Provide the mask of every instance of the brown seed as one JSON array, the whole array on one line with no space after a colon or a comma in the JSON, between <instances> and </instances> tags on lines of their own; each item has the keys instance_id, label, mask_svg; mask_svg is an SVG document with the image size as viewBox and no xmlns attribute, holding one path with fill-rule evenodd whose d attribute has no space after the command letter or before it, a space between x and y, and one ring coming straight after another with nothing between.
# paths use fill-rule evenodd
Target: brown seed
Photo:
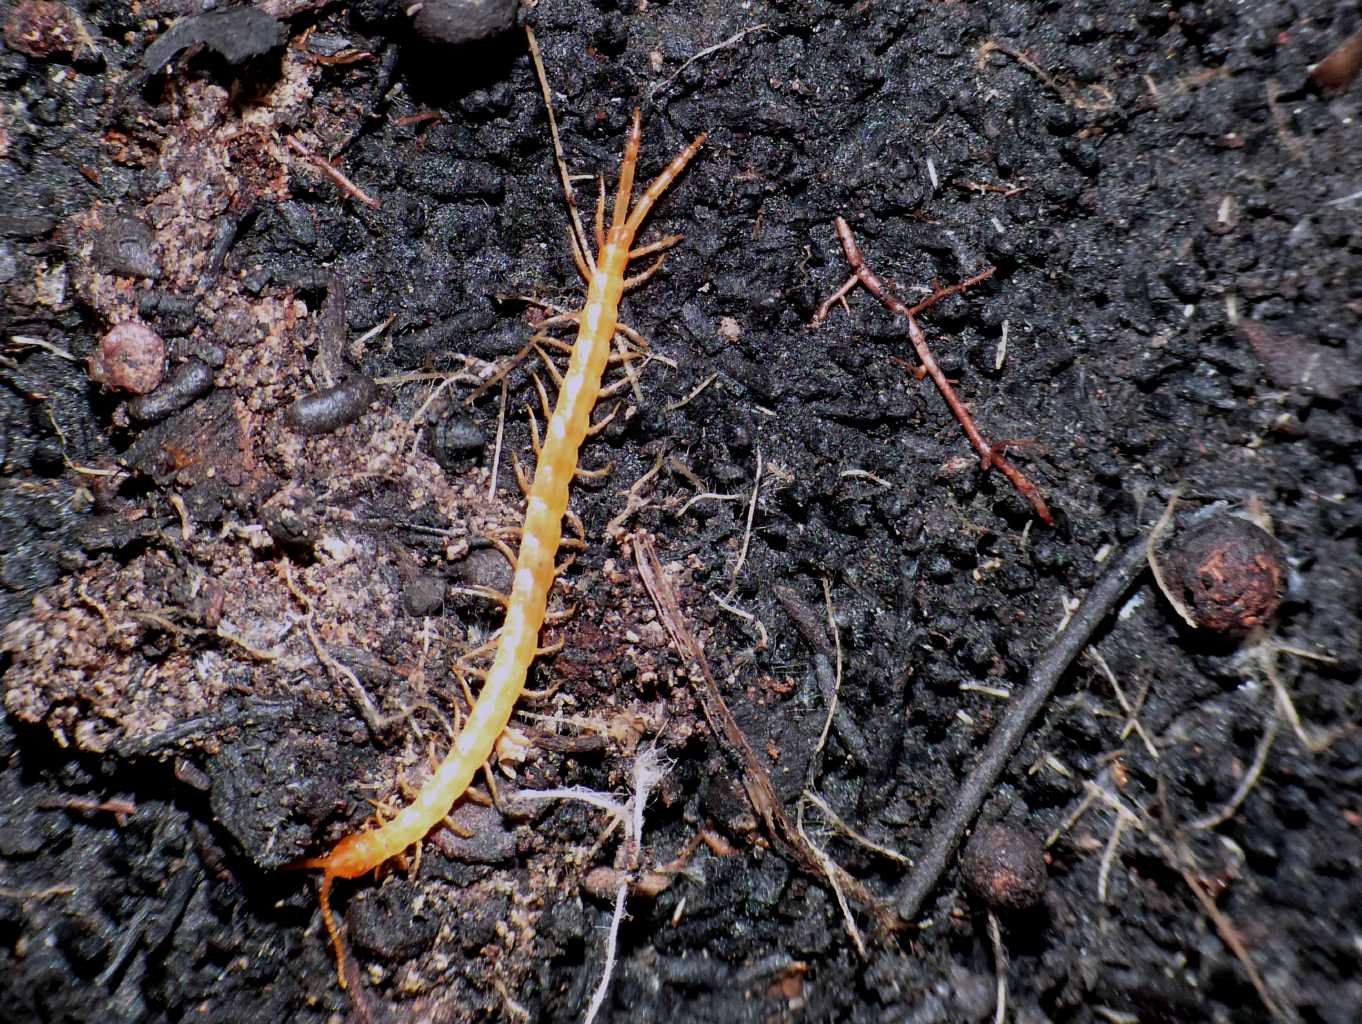
<instances>
[{"instance_id":1,"label":"brown seed","mask_svg":"<svg viewBox=\"0 0 1362 1024\"><path fill-rule=\"evenodd\" d=\"M1362 71L1362 29L1359 29L1322 60L1311 70L1309 77L1321 88L1333 91L1341 91L1351 85Z\"/></svg>"},{"instance_id":2,"label":"brown seed","mask_svg":"<svg viewBox=\"0 0 1362 1024\"><path fill-rule=\"evenodd\" d=\"M980 827L968 843L962 856L961 870L965 882L969 889L993 910L1023 910L1037 903L1043 895L1047 879L1047 870L1041 845L1029 831L1003 824L993 824Z\"/></svg>"},{"instance_id":3,"label":"brown seed","mask_svg":"<svg viewBox=\"0 0 1362 1024\"><path fill-rule=\"evenodd\" d=\"M165 343L157 333L141 321L134 320L115 326L101 338L95 351L87 361L90 378L112 389L144 394L151 392L160 384L164 373L166 350Z\"/></svg>"},{"instance_id":4,"label":"brown seed","mask_svg":"<svg viewBox=\"0 0 1362 1024\"><path fill-rule=\"evenodd\" d=\"M1169 556L1170 578L1181 591L1199 627L1221 632L1241 633L1268 621L1279 607L1285 580L1284 554L1278 541L1257 525L1236 516L1222 515L1197 527L1174 544Z\"/></svg>"}]
</instances>

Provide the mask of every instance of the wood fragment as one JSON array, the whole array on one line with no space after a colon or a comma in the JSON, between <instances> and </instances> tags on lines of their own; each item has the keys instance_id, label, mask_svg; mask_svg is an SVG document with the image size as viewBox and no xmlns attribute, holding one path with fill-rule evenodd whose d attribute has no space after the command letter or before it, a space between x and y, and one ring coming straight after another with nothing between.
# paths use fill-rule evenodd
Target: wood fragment
<instances>
[{"instance_id":1,"label":"wood fragment","mask_svg":"<svg viewBox=\"0 0 1362 1024\"><path fill-rule=\"evenodd\" d=\"M641 531L633 536L634 557L640 577L678 653L687 666L700 672L700 682L695 691L705 718L714 734L741 762L744 789L768 836L805 871L818 877L827 877L823 856L795 827L776 794L768 773L757 757L724 700L701 646L687 626L676 594L659 561L652 535ZM844 891L874 914L878 932L893 931L898 925L891 912L860 882L833 865Z\"/></svg>"}]
</instances>

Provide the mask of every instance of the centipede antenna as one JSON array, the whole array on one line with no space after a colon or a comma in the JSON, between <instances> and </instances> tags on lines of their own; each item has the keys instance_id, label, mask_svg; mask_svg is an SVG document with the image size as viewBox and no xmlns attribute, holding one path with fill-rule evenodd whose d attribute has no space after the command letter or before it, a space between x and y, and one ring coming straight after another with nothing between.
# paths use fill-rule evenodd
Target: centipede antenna
<instances>
[{"instance_id":1,"label":"centipede antenna","mask_svg":"<svg viewBox=\"0 0 1362 1024\"><path fill-rule=\"evenodd\" d=\"M626 222L631 200L636 166L641 143L641 111L635 108L631 124L627 137L624 154L621 163L612 222L612 229L622 228Z\"/></svg>"}]
</instances>

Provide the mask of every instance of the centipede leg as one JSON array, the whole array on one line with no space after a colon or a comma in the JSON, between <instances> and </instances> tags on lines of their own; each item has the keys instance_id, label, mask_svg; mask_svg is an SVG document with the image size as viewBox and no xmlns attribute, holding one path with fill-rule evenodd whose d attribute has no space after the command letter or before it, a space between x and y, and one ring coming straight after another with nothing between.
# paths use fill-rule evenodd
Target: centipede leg
<instances>
[{"instance_id":1,"label":"centipede leg","mask_svg":"<svg viewBox=\"0 0 1362 1024\"><path fill-rule=\"evenodd\" d=\"M459 674L457 680L465 698L471 709L475 704L475 698L468 684L466 676Z\"/></svg>"},{"instance_id":2,"label":"centipede leg","mask_svg":"<svg viewBox=\"0 0 1362 1024\"><path fill-rule=\"evenodd\" d=\"M594 436L606 429L615 418L620 409L620 404L616 403L608 414L600 420L591 423L587 430L587 436Z\"/></svg>"},{"instance_id":3,"label":"centipede leg","mask_svg":"<svg viewBox=\"0 0 1362 1024\"><path fill-rule=\"evenodd\" d=\"M512 571L516 570L518 563L517 555L504 541L492 534L483 534L482 537L496 550L506 559Z\"/></svg>"},{"instance_id":4,"label":"centipede leg","mask_svg":"<svg viewBox=\"0 0 1362 1024\"><path fill-rule=\"evenodd\" d=\"M491 587L474 584L466 584L458 587L451 588L454 593L481 598L505 608L509 606L509 596Z\"/></svg>"},{"instance_id":5,"label":"centipede leg","mask_svg":"<svg viewBox=\"0 0 1362 1024\"><path fill-rule=\"evenodd\" d=\"M541 703L551 699L558 692L561 687L561 680L556 680L550 685L540 689L526 689L522 691L522 699L534 703Z\"/></svg>"},{"instance_id":6,"label":"centipede leg","mask_svg":"<svg viewBox=\"0 0 1362 1024\"><path fill-rule=\"evenodd\" d=\"M502 808L502 804L498 788L491 767L489 763L484 763L482 767L485 779L487 783L492 805L499 810Z\"/></svg>"},{"instance_id":7,"label":"centipede leg","mask_svg":"<svg viewBox=\"0 0 1362 1024\"><path fill-rule=\"evenodd\" d=\"M634 380L627 376L609 385L601 388L600 395L603 398L612 398L634 385ZM627 361L624 365L628 367Z\"/></svg>"},{"instance_id":8,"label":"centipede leg","mask_svg":"<svg viewBox=\"0 0 1362 1024\"><path fill-rule=\"evenodd\" d=\"M332 885L335 876L329 871L324 870L320 888L319 900L324 926L328 934L335 954L338 982L341 989L348 989L345 971L346 956L342 936L332 911L330 900Z\"/></svg>"},{"instance_id":9,"label":"centipede leg","mask_svg":"<svg viewBox=\"0 0 1362 1024\"><path fill-rule=\"evenodd\" d=\"M458 837L466 839L472 838L475 834L474 830L468 829L455 822L449 815L445 815L441 820L443 825Z\"/></svg>"},{"instance_id":10,"label":"centipede leg","mask_svg":"<svg viewBox=\"0 0 1362 1024\"><path fill-rule=\"evenodd\" d=\"M613 461L605 466L597 469L587 469L579 468L574 471L573 480L603 480L608 478L613 469Z\"/></svg>"},{"instance_id":11,"label":"centipede leg","mask_svg":"<svg viewBox=\"0 0 1362 1024\"><path fill-rule=\"evenodd\" d=\"M623 284L624 290L628 291L644 283L653 277L662 267L667 259L664 252L645 270L638 274L625 278Z\"/></svg>"},{"instance_id":12,"label":"centipede leg","mask_svg":"<svg viewBox=\"0 0 1362 1024\"><path fill-rule=\"evenodd\" d=\"M554 655L562 651L565 645L565 640L561 639L549 645L537 648L534 654L536 658Z\"/></svg>"},{"instance_id":13,"label":"centipede leg","mask_svg":"<svg viewBox=\"0 0 1362 1024\"><path fill-rule=\"evenodd\" d=\"M514 473L516 477L518 486L524 496L528 497L531 489L532 483L520 462L518 455L512 451L512 461Z\"/></svg>"},{"instance_id":14,"label":"centipede leg","mask_svg":"<svg viewBox=\"0 0 1362 1024\"><path fill-rule=\"evenodd\" d=\"M641 350L646 351L651 348L651 344L639 331L622 322L616 323L616 333L622 335Z\"/></svg>"},{"instance_id":15,"label":"centipede leg","mask_svg":"<svg viewBox=\"0 0 1362 1024\"><path fill-rule=\"evenodd\" d=\"M537 458L538 458L541 452L541 439L538 422L533 409L527 406L531 431L531 438L532 446Z\"/></svg>"},{"instance_id":16,"label":"centipede leg","mask_svg":"<svg viewBox=\"0 0 1362 1024\"><path fill-rule=\"evenodd\" d=\"M576 538L570 538L568 543L574 543L579 544L584 548L586 545L585 527L580 517L569 508L565 513L565 517Z\"/></svg>"},{"instance_id":17,"label":"centipede leg","mask_svg":"<svg viewBox=\"0 0 1362 1024\"><path fill-rule=\"evenodd\" d=\"M572 348L571 343L547 334L542 333L536 336L535 340L560 352L570 355ZM580 314L574 313L553 317L541 323L540 328L559 322L566 323L578 323Z\"/></svg>"},{"instance_id":18,"label":"centipede leg","mask_svg":"<svg viewBox=\"0 0 1362 1024\"><path fill-rule=\"evenodd\" d=\"M621 162L612 221L612 228L619 228L624 226L629 217L635 173L641 142L641 112L636 108L629 130Z\"/></svg>"},{"instance_id":19,"label":"centipede leg","mask_svg":"<svg viewBox=\"0 0 1362 1024\"><path fill-rule=\"evenodd\" d=\"M541 403L541 412L544 414L546 423L550 421L552 417L552 413L551 404L547 394L546 388L537 373L533 373L532 378ZM561 381L559 381L559 386L561 389Z\"/></svg>"},{"instance_id":20,"label":"centipede leg","mask_svg":"<svg viewBox=\"0 0 1362 1024\"><path fill-rule=\"evenodd\" d=\"M629 261L656 253L665 252L683 240L685 235L679 234L672 234L629 252Z\"/></svg>"},{"instance_id":21,"label":"centipede leg","mask_svg":"<svg viewBox=\"0 0 1362 1024\"><path fill-rule=\"evenodd\" d=\"M536 343L536 350L550 375L553 379L557 388L561 390L563 382L563 377L561 372L553 362L549 355Z\"/></svg>"},{"instance_id":22,"label":"centipede leg","mask_svg":"<svg viewBox=\"0 0 1362 1024\"><path fill-rule=\"evenodd\" d=\"M500 629L490 637L475 647L461 654L459 660L467 672L479 672L469 664L471 659L479 657L495 649L498 642Z\"/></svg>"}]
</instances>

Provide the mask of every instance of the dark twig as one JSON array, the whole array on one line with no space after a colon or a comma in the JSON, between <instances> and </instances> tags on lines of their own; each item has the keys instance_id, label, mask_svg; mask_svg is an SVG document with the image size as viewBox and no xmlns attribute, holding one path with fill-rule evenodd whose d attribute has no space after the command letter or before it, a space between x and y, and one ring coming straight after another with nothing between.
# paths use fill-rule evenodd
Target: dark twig
<instances>
[{"instance_id":1,"label":"dark twig","mask_svg":"<svg viewBox=\"0 0 1362 1024\"><path fill-rule=\"evenodd\" d=\"M846 293L857 283L862 284L891 311L907 319L910 339L922 366L921 372L913 370L916 377L930 376L981 459L984 469L995 468L1002 472L1046 524L1053 525L1054 521L1047 504L1034 484L1015 466L1005 459L1001 445L990 445L976 427L969 412L938 365L915 318L920 313L944 300L977 284L991 276L996 270L991 267L952 286L936 289L924 300L911 307L899 300L867 266L845 219L837 217L836 230L853 273L850 279L815 313L814 324L825 319L833 303L843 300Z\"/></svg>"},{"instance_id":2,"label":"dark twig","mask_svg":"<svg viewBox=\"0 0 1362 1024\"><path fill-rule=\"evenodd\" d=\"M959 842L1035 718L1074 659L1089 643L1094 633L1146 566L1144 537L1130 543L1112 558L1109 565L1062 631L1034 664L1022 694L1011 702L978 762L948 803L949 811L934 825L914 871L908 876L897 897L898 912L906 922L917 917L924 901L938 883Z\"/></svg>"}]
</instances>

